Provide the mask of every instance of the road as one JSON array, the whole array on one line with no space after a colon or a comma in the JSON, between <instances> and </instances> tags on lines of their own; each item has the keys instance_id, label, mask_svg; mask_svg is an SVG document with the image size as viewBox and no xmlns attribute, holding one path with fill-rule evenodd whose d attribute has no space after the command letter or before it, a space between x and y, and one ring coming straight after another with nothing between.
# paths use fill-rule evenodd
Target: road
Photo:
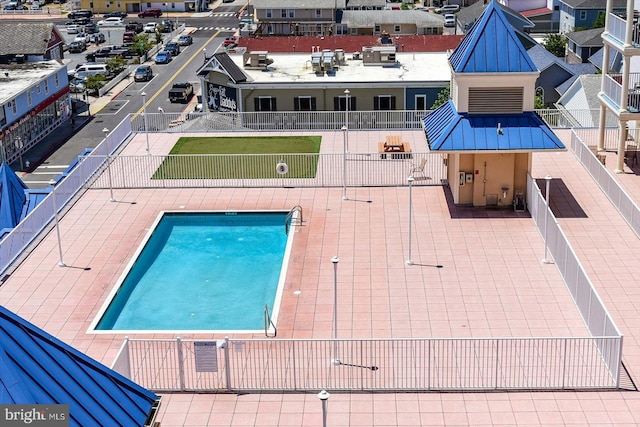
<instances>
[{"instance_id":1,"label":"road","mask_svg":"<svg viewBox=\"0 0 640 427\"><path fill-rule=\"evenodd\" d=\"M85 149L97 146L104 137L103 128L113 129L129 114L139 113L143 111L142 92L146 93L147 113L158 113L158 106L166 112L181 112L187 107L183 104L173 104L169 102L167 94L173 82L180 81L188 81L192 83L196 94L200 93L200 82L196 75L196 71L203 63L205 49L208 56L220 49L224 38L234 33L237 28L238 20L235 15L243 5L227 3L208 16L180 18L180 23L184 22L193 38L193 45L182 47L181 53L168 64L162 65L155 65L152 59L146 63L151 65L155 76L150 82L131 82L123 91L112 98L111 102L98 112L63 145L41 162L37 168L24 175L22 179L31 188L42 188L62 171ZM86 53L64 55L69 60L69 64L83 63ZM123 30L110 28L111 37L118 37L121 41ZM82 95L72 94L82 104ZM143 22L151 22L155 20L133 18ZM64 33L64 21L60 20L63 35ZM79 114L88 114L81 109ZM174 32L174 40L178 36ZM72 39L76 35L68 35ZM132 71L137 66L131 66Z\"/></svg>"}]
</instances>

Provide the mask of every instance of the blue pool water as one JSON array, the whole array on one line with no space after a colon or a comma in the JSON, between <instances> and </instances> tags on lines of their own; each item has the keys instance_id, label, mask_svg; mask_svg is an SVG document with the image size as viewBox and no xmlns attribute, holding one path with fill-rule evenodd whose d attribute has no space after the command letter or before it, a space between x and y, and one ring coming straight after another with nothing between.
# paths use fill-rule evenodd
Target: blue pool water
<instances>
[{"instance_id":1,"label":"blue pool water","mask_svg":"<svg viewBox=\"0 0 640 427\"><path fill-rule=\"evenodd\" d=\"M285 228L286 212L242 212L238 213L210 212L199 213L165 212L140 252L96 326L95 330L146 330L185 331L208 330L259 330L264 328L264 308L266 303L273 309L284 260L288 238Z\"/></svg>"}]
</instances>

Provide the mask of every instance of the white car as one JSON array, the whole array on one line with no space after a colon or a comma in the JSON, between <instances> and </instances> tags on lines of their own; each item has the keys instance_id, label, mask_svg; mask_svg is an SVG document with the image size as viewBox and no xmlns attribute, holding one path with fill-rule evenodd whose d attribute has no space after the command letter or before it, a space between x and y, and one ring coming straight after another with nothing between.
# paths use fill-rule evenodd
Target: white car
<instances>
[{"instance_id":1,"label":"white car","mask_svg":"<svg viewBox=\"0 0 640 427\"><path fill-rule=\"evenodd\" d=\"M144 25L144 32L147 33L156 33L157 23L151 22Z\"/></svg>"},{"instance_id":2,"label":"white car","mask_svg":"<svg viewBox=\"0 0 640 427\"><path fill-rule=\"evenodd\" d=\"M114 27L125 26L125 21L120 17L110 17L103 20L97 22L98 27L99 26L110 27Z\"/></svg>"},{"instance_id":3,"label":"white car","mask_svg":"<svg viewBox=\"0 0 640 427\"><path fill-rule=\"evenodd\" d=\"M78 41L83 42L86 44L90 43L91 39L90 35L86 34L81 32L82 33L78 33L75 38L74 41Z\"/></svg>"},{"instance_id":4,"label":"white car","mask_svg":"<svg viewBox=\"0 0 640 427\"><path fill-rule=\"evenodd\" d=\"M453 14L448 14L444 15L444 26L447 27L455 27L456 25L456 16Z\"/></svg>"},{"instance_id":5,"label":"white car","mask_svg":"<svg viewBox=\"0 0 640 427\"><path fill-rule=\"evenodd\" d=\"M66 28L66 30L67 34L77 34L81 31L81 27L78 25L72 24L74 25L68 25Z\"/></svg>"}]
</instances>

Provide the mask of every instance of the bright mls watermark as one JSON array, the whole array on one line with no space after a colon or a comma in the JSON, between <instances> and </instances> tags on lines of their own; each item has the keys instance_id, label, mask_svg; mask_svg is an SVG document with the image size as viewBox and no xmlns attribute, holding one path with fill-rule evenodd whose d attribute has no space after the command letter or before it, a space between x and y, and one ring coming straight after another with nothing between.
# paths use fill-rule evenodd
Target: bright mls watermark
<instances>
[{"instance_id":1,"label":"bright mls watermark","mask_svg":"<svg viewBox=\"0 0 640 427\"><path fill-rule=\"evenodd\" d=\"M69 405L56 404L48 405L0 404L0 427L19 426L27 425L45 427L69 427Z\"/></svg>"}]
</instances>

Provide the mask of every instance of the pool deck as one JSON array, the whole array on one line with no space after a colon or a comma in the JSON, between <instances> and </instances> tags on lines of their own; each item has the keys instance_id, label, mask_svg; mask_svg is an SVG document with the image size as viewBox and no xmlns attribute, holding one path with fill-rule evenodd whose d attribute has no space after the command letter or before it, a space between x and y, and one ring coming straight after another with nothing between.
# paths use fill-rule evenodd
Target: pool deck
<instances>
[{"instance_id":1,"label":"pool deck","mask_svg":"<svg viewBox=\"0 0 640 427\"><path fill-rule=\"evenodd\" d=\"M330 338L332 331L334 273L331 258L338 255L337 281L339 292L338 336L360 338L587 336L587 331L555 265L541 263L545 245L531 218L509 211L452 207L445 188L413 187L412 258L416 265L408 266L408 188L349 188L344 202L341 188L289 189L115 189L116 202L109 202L109 190L88 190L60 221L63 255L67 268L58 267L58 248L55 232L49 233L0 288L0 302L9 309L108 366L112 363L124 337L116 334L87 334L87 329L160 210L285 210L299 204L303 208L304 224L297 229L278 322L278 338ZM328 426L495 425L640 425L640 394L634 391L570 392L523 392L483 393L333 393L329 401ZM552 175L551 208L624 337L623 360L633 380L640 378L640 281L636 279L640 263L640 241L570 152L533 155L533 178ZM157 421L164 426L322 425L322 409L316 394L165 394ZM424 141L422 132L349 132L350 149L364 151L390 133L401 133L416 152ZM630 195L640 202L640 177L630 172L616 176ZM323 151L342 152L342 132L323 133ZM154 152L167 152L179 134L154 135ZM144 154L144 135L137 135L123 154ZM556 132L568 145L569 131Z\"/></svg>"}]
</instances>

